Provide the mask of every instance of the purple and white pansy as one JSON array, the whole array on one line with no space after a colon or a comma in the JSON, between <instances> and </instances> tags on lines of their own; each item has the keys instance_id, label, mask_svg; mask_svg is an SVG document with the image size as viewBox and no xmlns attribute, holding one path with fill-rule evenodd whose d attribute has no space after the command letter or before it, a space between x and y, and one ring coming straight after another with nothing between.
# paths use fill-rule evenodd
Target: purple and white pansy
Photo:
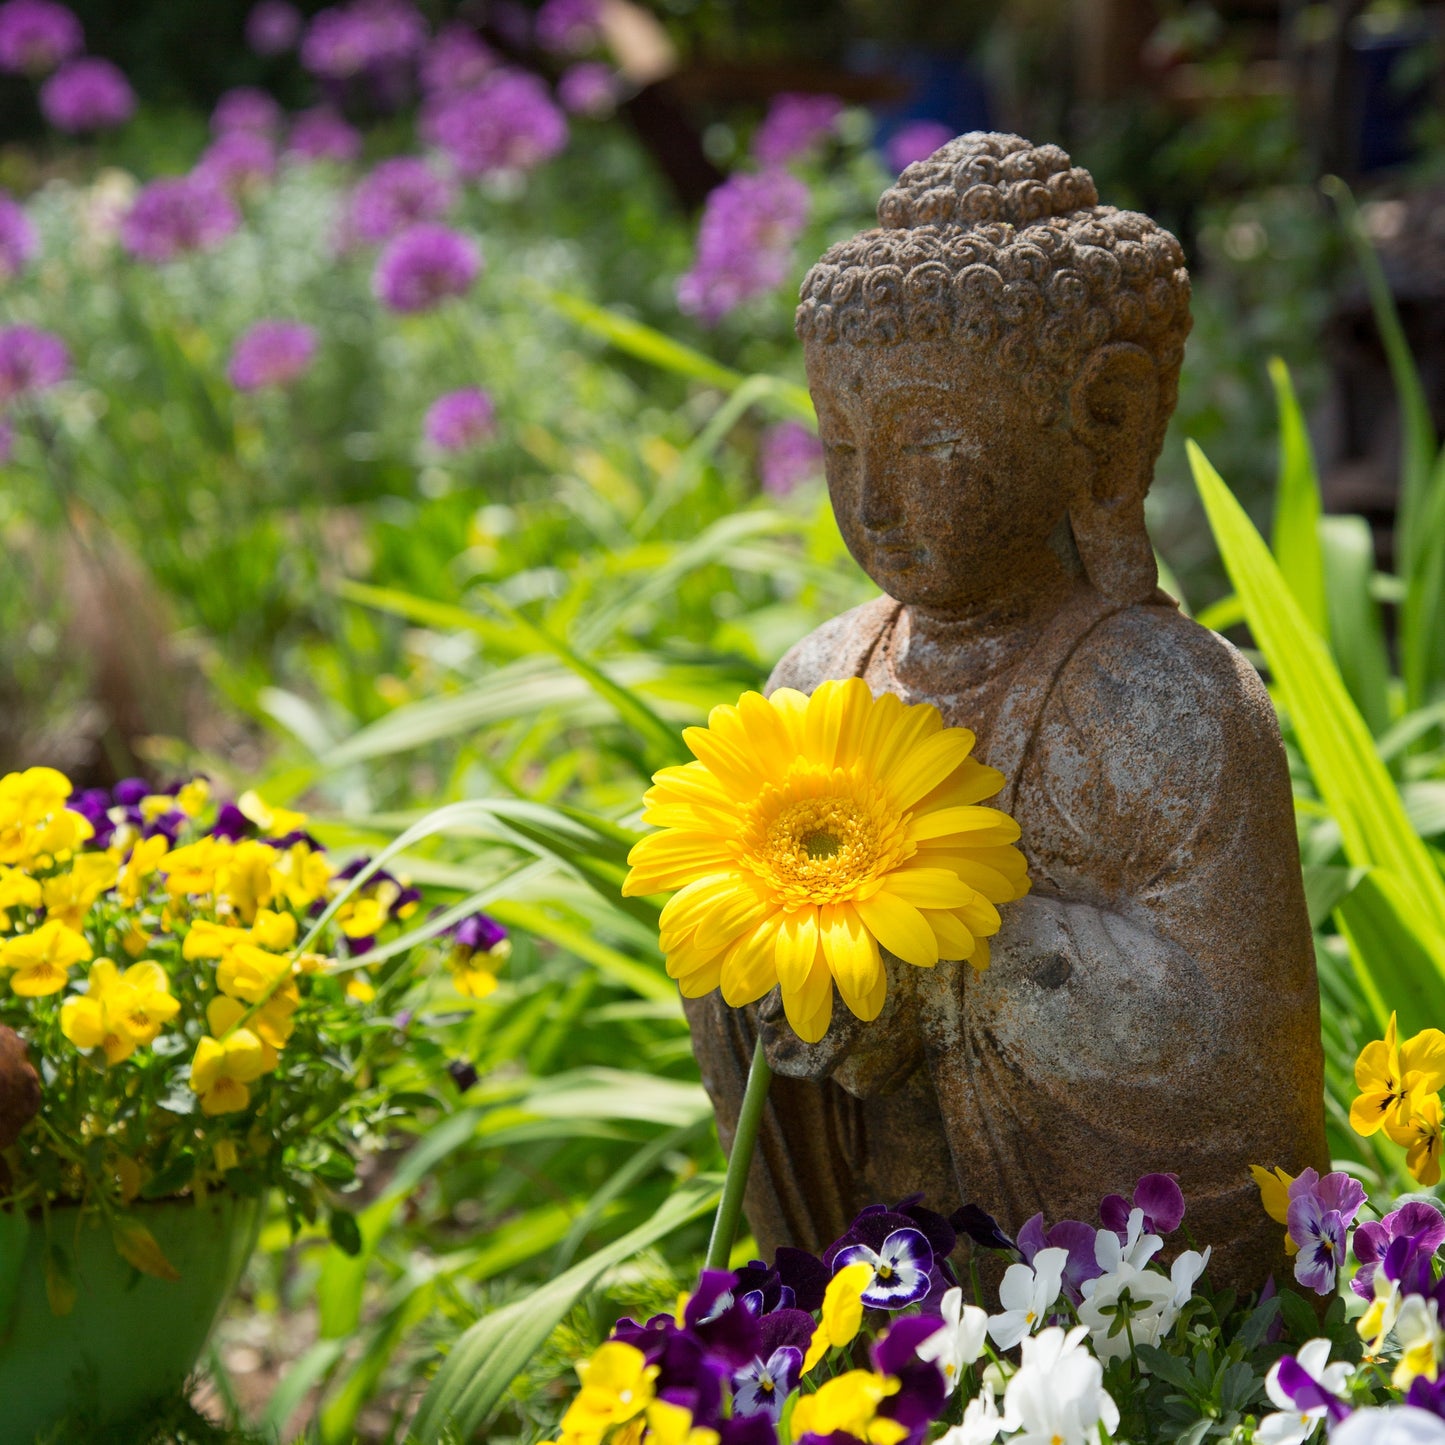
<instances>
[{"instance_id":1,"label":"purple and white pansy","mask_svg":"<svg viewBox=\"0 0 1445 1445\"><path fill-rule=\"evenodd\" d=\"M865 1306L897 1311L924 1298L931 1288L930 1274L933 1267L933 1251L925 1235L915 1228L901 1228L890 1233L876 1250L862 1243L847 1246L834 1257L834 1272L852 1264L865 1263L873 1270L873 1278L860 1297Z\"/></svg>"},{"instance_id":2,"label":"purple and white pansy","mask_svg":"<svg viewBox=\"0 0 1445 1445\"><path fill-rule=\"evenodd\" d=\"M739 1416L766 1415L775 1421L780 1419L785 1401L799 1381L804 1356L802 1350L792 1346L782 1346L772 1352L765 1361L758 1357L733 1374L734 1410Z\"/></svg>"}]
</instances>

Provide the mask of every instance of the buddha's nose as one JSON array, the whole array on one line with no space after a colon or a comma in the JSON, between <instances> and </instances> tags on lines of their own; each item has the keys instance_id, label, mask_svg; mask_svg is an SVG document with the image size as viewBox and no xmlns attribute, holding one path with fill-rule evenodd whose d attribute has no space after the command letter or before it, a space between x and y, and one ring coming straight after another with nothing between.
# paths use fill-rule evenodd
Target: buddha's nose
<instances>
[{"instance_id":1,"label":"buddha's nose","mask_svg":"<svg viewBox=\"0 0 1445 1445\"><path fill-rule=\"evenodd\" d=\"M886 465L871 459L864 467L860 485L858 516L859 522L869 533L882 534L894 529L902 519L895 488Z\"/></svg>"}]
</instances>

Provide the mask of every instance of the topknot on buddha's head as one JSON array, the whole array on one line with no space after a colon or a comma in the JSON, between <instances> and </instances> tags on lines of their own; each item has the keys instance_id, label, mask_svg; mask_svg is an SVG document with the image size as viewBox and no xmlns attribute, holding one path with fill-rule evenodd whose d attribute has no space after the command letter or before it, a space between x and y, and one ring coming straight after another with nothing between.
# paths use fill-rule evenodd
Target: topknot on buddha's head
<instances>
[{"instance_id":1,"label":"topknot on buddha's head","mask_svg":"<svg viewBox=\"0 0 1445 1445\"><path fill-rule=\"evenodd\" d=\"M925 160L910 165L878 202L879 227L831 247L803 279L795 330L803 341L889 346L903 342L955 340L965 346L990 349L1003 372L1014 376L1045 422L1058 416L1070 381L1091 351L1114 342L1138 344L1156 360L1160 382L1159 440L1173 406L1189 326L1189 281L1179 241L1144 215L1099 205L1093 178L1055 145L1034 146L1017 136L975 132L953 139Z\"/></svg>"}]
</instances>

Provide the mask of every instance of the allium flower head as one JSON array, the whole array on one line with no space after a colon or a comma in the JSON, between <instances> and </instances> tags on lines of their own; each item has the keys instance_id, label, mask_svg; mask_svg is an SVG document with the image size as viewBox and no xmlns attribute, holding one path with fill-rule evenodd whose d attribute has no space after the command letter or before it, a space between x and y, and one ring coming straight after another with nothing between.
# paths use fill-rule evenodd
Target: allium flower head
<instances>
[{"instance_id":1,"label":"allium flower head","mask_svg":"<svg viewBox=\"0 0 1445 1445\"><path fill-rule=\"evenodd\" d=\"M282 108L269 94L255 87L236 87L225 92L219 99L212 113L210 123L213 134L220 136L235 131L248 131L271 137L277 136L285 119Z\"/></svg>"},{"instance_id":2,"label":"allium flower head","mask_svg":"<svg viewBox=\"0 0 1445 1445\"><path fill-rule=\"evenodd\" d=\"M221 189L235 195L249 191L273 177L276 166L276 155L271 139L259 132L236 130L221 135L208 146L196 166L195 174L213 183Z\"/></svg>"},{"instance_id":3,"label":"allium flower head","mask_svg":"<svg viewBox=\"0 0 1445 1445\"><path fill-rule=\"evenodd\" d=\"M62 62L78 54L84 47L84 35L80 21L69 8L52 0L7 0L0 7L0 70L36 76L46 75Z\"/></svg>"},{"instance_id":4,"label":"allium flower head","mask_svg":"<svg viewBox=\"0 0 1445 1445\"><path fill-rule=\"evenodd\" d=\"M127 122L134 112L136 103L134 92L122 72L109 61L95 57L83 57L66 63L45 81L40 90L40 107L47 121L60 130L73 133L112 129Z\"/></svg>"},{"instance_id":5,"label":"allium flower head","mask_svg":"<svg viewBox=\"0 0 1445 1445\"><path fill-rule=\"evenodd\" d=\"M767 428L762 437L759 452L759 469L764 490L774 496L785 496L806 480L823 476L823 449L815 431L800 422L786 421Z\"/></svg>"},{"instance_id":6,"label":"allium flower head","mask_svg":"<svg viewBox=\"0 0 1445 1445\"><path fill-rule=\"evenodd\" d=\"M495 406L489 394L480 388L470 387L444 394L435 400L428 409L423 422L424 437L429 444L441 451L455 453L470 449L490 439L495 429Z\"/></svg>"},{"instance_id":7,"label":"allium flower head","mask_svg":"<svg viewBox=\"0 0 1445 1445\"><path fill-rule=\"evenodd\" d=\"M601 61L583 61L570 66L560 77L557 84L557 98L569 113L594 117L608 116L615 109L619 96L619 76L612 67Z\"/></svg>"},{"instance_id":8,"label":"allium flower head","mask_svg":"<svg viewBox=\"0 0 1445 1445\"><path fill-rule=\"evenodd\" d=\"M927 158L953 137L953 129L939 122L928 120L919 120L902 125L888 141L885 148L886 161L891 169L900 174L908 165Z\"/></svg>"},{"instance_id":9,"label":"allium flower head","mask_svg":"<svg viewBox=\"0 0 1445 1445\"><path fill-rule=\"evenodd\" d=\"M322 10L313 17L300 47L302 66L323 79L341 80L411 62L426 44L427 31L424 19L407 0L351 0L351 3Z\"/></svg>"},{"instance_id":10,"label":"allium flower head","mask_svg":"<svg viewBox=\"0 0 1445 1445\"><path fill-rule=\"evenodd\" d=\"M420 74L423 89L429 96L451 94L475 86L487 77L500 63L494 52L481 40L470 26L458 21L443 28L429 45L421 63Z\"/></svg>"},{"instance_id":11,"label":"allium flower head","mask_svg":"<svg viewBox=\"0 0 1445 1445\"><path fill-rule=\"evenodd\" d=\"M33 258L38 248L38 239L35 229L23 207L7 194L0 192L0 281L8 280L22 272Z\"/></svg>"},{"instance_id":12,"label":"allium flower head","mask_svg":"<svg viewBox=\"0 0 1445 1445\"><path fill-rule=\"evenodd\" d=\"M438 97L424 108L421 122L423 136L444 153L459 175L471 179L506 170L530 170L564 149L568 135L567 122L543 83L536 76L513 70L498 70L485 83L454 95Z\"/></svg>"},{"instance_id":13,"label":"allium flower head","mask_svg":"<svg viewBox=\"0 0 1445 1445\"><path fill-rule=\"evenodd\" d=\"M455 202L455 190L451 182L419 157L403 156L380 162L357 186L353 194L350 210L350 227L359 240L371 243L385 242L412 225L444 217Z\"/></svg>"},{"instance_id":14,"label":"allium flower head","mask_svg":"<svg viewBox=\"0 0 1445 1445\"><path fill-rule=\"evenodd\" d=\"M238 390L247 391L288 385L309 370L317 348L317 337L313 328L298 322L279 319L265 319L255 323L239 338L232 352L227 372L229 380Z\"/></svg>"},{"instance_id":15,"label":"allium flower head","mask_svg":"<svg viewBox=\"0 0 1445 1445\"><path fill-rule=\"evenodd\" d=\"M539 47L557 54L579 54L591 48L601 39L601 7L597 0L546 0L537 13L535 23L535 37Z\"/></svg>"},{"instance_id":16,"label":"allium flower head","mask_svg":"<svg viewBox=\"0 0 1445 1445\"><path fill-rule=\"evenodd\" d=\"M633 847L624 894L643 895L678 889L661 914L661 944L669 973L692 998L720 987L727 1005L745 1006L779 985L788 1022L806 1042L821 1040L831 1019L835 981L846 1005L862 1020L876 1019L885 1001L887 981L880 948L915 966L931 967L944 957L988 966L987 938L1001 926L996 905L1024 896L1029 885L1016 822L981 802L1001 789L1003 777L970 757L975 735L963 728L946 728L936 708L906 705L889 693L875 699L862 679L823 683L810 698L785 687L770 697L745 693L736 707L713 708L707 728L688 728L683 737L699 761L659 771L645 799L644 821L662 828Z\"/></svg>"},{"instance_id":17,"label":"allium flower head","mask_svg":"<svg viewBox=\"0 0 1445 1445\"><path fill-rule=\"evenodd\" d=\"M287 0L259 0L248 14L245 30L247 44L258 55L269 57L280 55L294 48L301 35L305 20L299 9Z\"/></svg>"},{"instance_id":18,"label":"allium flower head","mask_svg":"<svg viewBox=\"0 0 1445 1445\"><path fill-rule=\"evenodd\" d=\"M783 165L807 155L832 132L843 109L843 103L837 96L786 92L775 97L764 120L753 137L752 154L764 166Z\"/></svg>"},{"instance_id":19,"label":"allium flower head","mask_svg":"<svg viewBox=\"0 0 1445 1445\"><path fill-rule=\"evenodd\" d=\"M363 147L361 134L331 108L321 106L299 113L293 121L286 149L287 154L309 160L319 160L349 163L360 157Z\"/></svg>"},{"instance_id":20,"label":"allium flower head","mask_svg":"<svg viewBox=\"0 0 1445 1445\"><path fill-rule=\"evenodd\" d=\"M0 404L19 397L33 395L57 385L70 374L70 357L64 342L52 333L24 325L0 328Z\"/></svg>"},{"instance_id":21,"label":"allium flower head","mask_svg":"<svg viewBox=\"0 0 1445 1445\"><path fill-rule=\"evenodd\" d=\"M213 249L232 234L240 224L240 215L230 197L211 178L193 173L189 176L159 179L143 187L121 225L121 242L132 255L150 262L165 262L183 254Z\"/></svg>"},{"instance_id":22,"label":"allium flower head","mask_svg":"<svg viewBox=\"0 0 1445 1445\"><path fill-rule=\"evenodd\" d=\"M679 280L678 297L681 308L711 326L747 300L774 290L785 281L793 259L793 248L807 220L810 194L802 181L779 169L756 174L737 173L709 195L700 226L697 253L693 268Z\"/></svg>"},{"instance_id":23,"label":"allium flower head","mask_svg":"<svg viewBox=\"0 0 1445 1445\"><path fill-rule=\"evenodd\" d=\"M394 311L409 313L431 310L445 300L465 294L475 280L483 265L480 251L473 239L438 224L419 224L399 234L383 249L373 276L373 292L381 302Z\"/></svg>"}]
</instances>

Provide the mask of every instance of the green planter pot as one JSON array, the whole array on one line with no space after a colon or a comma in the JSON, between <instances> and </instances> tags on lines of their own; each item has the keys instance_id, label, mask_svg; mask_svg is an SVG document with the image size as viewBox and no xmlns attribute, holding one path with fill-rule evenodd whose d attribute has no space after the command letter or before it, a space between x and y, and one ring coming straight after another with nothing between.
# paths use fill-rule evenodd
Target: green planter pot
<instances>
[{"instance_id":1,"label":"green planter pot","mask_svg":"<svg viewBox=\"0 0 1445 1445\"><path fill-rule=\"evenodd\" d=\"M82 1221L76 1208L50 1210L51 1236L72 1250L77 1297L73 1310L59 1318L50 1311L45 1282L46 1235L39 1218L0 1214L0 1445L34 1445L36 1436L70 1415L98 1425L125 1419L154 1401L173 1397L197 1362L211 1328L255 1244L261 1218L260 1200L218 1193L199 1205L189 1199L135 1204L129 1213L150 1230L181 1278L171 1282L140 1273L118 1256L108 1229L94 1213Z\"/></svg>"}]
</instances>

